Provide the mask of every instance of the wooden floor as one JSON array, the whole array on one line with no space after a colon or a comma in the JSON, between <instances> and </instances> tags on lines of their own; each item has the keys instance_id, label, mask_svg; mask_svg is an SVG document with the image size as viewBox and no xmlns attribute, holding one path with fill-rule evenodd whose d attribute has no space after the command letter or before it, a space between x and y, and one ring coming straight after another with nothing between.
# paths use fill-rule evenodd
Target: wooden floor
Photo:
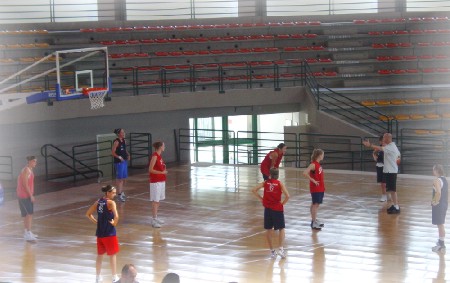
<instances>
[{"instance_id":1,"label":"wooden floor","mask_svg":"<svg viewBox=\"0 0 450 283\"><path fill-rule=\"evenodd\" d=\"M437 239L437 228L431 224L431 177L423 176L399 175L398 184L401 215L386 214L386 204L379 202L379 189L373 173L327 170L325 166L326 195L318 216L326 222L322 231L311 231L309 213L310 198L307 181L302 177L300 169L288 168L280 170L280 180L284 181L292 197L285 209L287 259L270 260L262 226L263 209L249 189L262 180L257 167L240 167L204 164L173 167L169 169L165 202L161 202L160 215L167 223L161 229L153 229L149 223L151 213L146 173L129 177L126 189L129 196L127 203L118 203L120 218L118 233L121 250L117 257L119 270L126 262L137 265L139 282L160 282L166 273L175 272L180 275L182 283L223 282L255 283L278 282L445 282L445 275L450 273L445 255L433 253L431 249ZM16 200L8 201L0 207L0 282L95 282L95 226L84 215L88 207L101 195L99 183L38 195L32 230L40 236L36 244L24 242L22 222ZM105 257L102 273L106 283L111 281L109 262Z\"/></svg>"}]
</instances>

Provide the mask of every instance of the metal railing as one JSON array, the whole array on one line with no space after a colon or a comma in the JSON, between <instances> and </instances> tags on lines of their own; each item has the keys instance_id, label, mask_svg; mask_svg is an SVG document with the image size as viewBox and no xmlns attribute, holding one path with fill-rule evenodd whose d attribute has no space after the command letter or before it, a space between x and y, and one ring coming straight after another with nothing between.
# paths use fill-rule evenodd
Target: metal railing
<instances>
[{"instance_id":1,"label":"metal railing","mask_svg":"<svg viewBox=\"0 0 450 283\"><path fill-rule=\"evenodd\" d=\"M86 179L90 179L90 174L94 173L98 179L100 177L104 174L102 172L92 167L84 162L86 160L79 160L75 158L74 154L75 149L72 149L72 155L52 144L46 144L41 147L41 154L44 158L46 180L52 180L65 178L69 177L73 177L73 182L76 182L78 176L82 176ZM59 174L50 174L50 162L55 166L60 166L57 170ZM85 154L87 153L82 151L78 154Z\"/></svg>"},{"instance_id":2,"label":"metal railing","mask_svg":"<svg viewBox=\"0 0 450 283\"><path fill-rule=\"evenodd\" d=\"M410 173L431 175L433 165L438 164L443 165L447 172L450 168L450 133L447 131L443 131L439 134L417 134L415 129L405 129L400 130L399 145L401 149L401 171Z\"/></svg>"},{"instance_id":3,"label":"metal railing","mask_svg":"<svg viewBox=\"0 0 450 283\"><path fill-rule=\"evenodd\" d=\"M149 158L152 153L152 135L149 133L129 133L129 151L131 158L130 157L129 167L134 168L145 166L149 163Z\"/></svg>"},{"instance_id":4,"label":"metal railing","mask_svg":"<svg viewBox=\"0 0 450 283\"><path fill-rule=\"evenodd\" d=\"M26 4L13 2L0 4L0 23L35 23L58 22L107 21L177 20L185 19L228 18L245 17L311 16L353 14L407 12L450 11L450 3L446 0L436 0L432 1L418 0L383 1L379 0L364 1L332 0L303 1L289 0L277 0L257 1L235 0L207 1L201 0L179 1L175 0L159 1L117 1L111 0L107 1L87 0L79 1L51 0L41 0Z\"/></svg>"},{"instance_id":5,"label":"metal railing","mask_svg":"<svg viewBox=\"0 0 450 283\"><path fill-rule=\"evenodd\" d=\"M398 137L398 121L395 119L385 114L367 107L356 101L323 85L319 84L306 60L303 64L303 72L304 78L303 82L310 90L315 98L318 110L323 110L360 127L370 132L380 134L385 132L389 132Z\"/></svg>"},{"instance_id":6,"label":"metal railing","mask_svg":"<svg viewBox=\"0 0 450 283\"><path fill-rule=\"evenodd\" d=\"M71 177L74 183L81 177L88 179L95 177L99 180L104 177L113 177L114 171L114 160L111 154L112 140L93 142L72 146L70 150L64 150L57 146L50 144L46 144L41 147L41 154L44 158L46 180L61 179ZM130 133L129 138L129 152L131 156L129 167L136 167L140 165L146 165L151 152L151 134L147 133Z\"/></svg>"},{"instance_id":7,"label":"metal railing","mask_svg":"<svg viewBox=\"0 0 450 283\"><path fill-rule=\"evenodd\" d=\"M178 149L179 151L178 156L182 156L181 152L186 151L193 153L191 157L194 162L201 162L205 160L215 163L232 164L236 164L236 141L234 131L206 129L182 129L184 128L178 130Z\"/></svg>"}]
</instances>

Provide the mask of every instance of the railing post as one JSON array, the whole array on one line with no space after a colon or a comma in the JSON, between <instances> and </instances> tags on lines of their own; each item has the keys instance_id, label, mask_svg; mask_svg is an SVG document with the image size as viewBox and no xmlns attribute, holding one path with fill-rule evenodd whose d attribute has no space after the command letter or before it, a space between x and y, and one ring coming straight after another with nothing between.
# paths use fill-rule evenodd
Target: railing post
<instances>
[{"instance_id":1,"label":"railing post","mask_svg":"<svg viewBox=\"0 0 450 283\"><path fill-rule=\"evenodd\" d=\"M72 162L73 178L74 185L76 182L76 178L77 174L75 166L76 166L75 157L75 147L72 147Z\"/></svg>"},{"instance_id":2,"label":"railing post","mask_svg":"<svg viewBox=\"0 0 450 283\"><path fill-rule=\"evenodd\" d=\"M274 90L276 91L280 91L281 89L279 83L279 66L280 65L276 64L274 66Z\"/></svg>"},{"instance_id":3,"label":"railing post","mask_svg":"<svg viewBox=\"0 0 450 283\"><path fill-rule=\"evenodd\" d=\"M224 84L223 86L224 82L223 71L223 67L220 65L218 68L219 87L219 93L225 93L224 88Z\"/></svg>"}]
</instances>

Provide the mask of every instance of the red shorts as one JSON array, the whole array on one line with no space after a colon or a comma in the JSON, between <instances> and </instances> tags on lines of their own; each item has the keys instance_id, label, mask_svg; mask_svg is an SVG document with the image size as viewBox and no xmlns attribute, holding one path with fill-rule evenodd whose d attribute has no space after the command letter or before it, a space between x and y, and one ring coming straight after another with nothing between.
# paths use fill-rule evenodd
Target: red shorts
<instances>
[{"instance_id":1,"label":"red shorts","mask_svg":"<svg viewBox=\"0 0 450 283\"><path fill-rule=\"evenodd\" d=\"M111 236L109 237L97 238L97 251L98 255L102 255L107 252L107 255L113 255L119 252L119 245L118 240L116 236Z\"/></svg>"}]
</instances>

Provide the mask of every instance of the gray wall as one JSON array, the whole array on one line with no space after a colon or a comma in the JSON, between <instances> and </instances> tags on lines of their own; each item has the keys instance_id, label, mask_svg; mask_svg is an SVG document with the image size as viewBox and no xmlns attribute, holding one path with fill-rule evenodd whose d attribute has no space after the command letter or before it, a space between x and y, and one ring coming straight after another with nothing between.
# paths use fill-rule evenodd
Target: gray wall
<instances>
[{"instance_id":1,"label":"gray wall","mask_svg":"<svg viewBox=\"0 0 450 283\"><path fill-rule=\"evenodd\" d=\"M0 130L3 134L0 143L0 155L12 156L15 177L24 164L26 155L35 155L40 157L40 149L42 145L50 143L68 150L74 145L95 141L97 134L112 133L113 129L120 127L125 129L127 133L134 132L148 132L152 134L153 140L162 140L166 142L165 162L171 162L176 160L174 136L174 129L189 128L189 118L234 115L264 114L299 111L306 92L302 87L295 88L285 88L280 91L275 91L268 89L239 90L229 91L223 94L215 92L181 93L172 94L168 97L163 97L159 95L147 95L128 97L118 97L107 103L105 107L99 110L90 110L89 100L85 99L56 102L52 106L42 103L21 106L0 112ZM41 164L36 171L38 175L43 173L44 166Z\"/></svg>"}]
</instances>

